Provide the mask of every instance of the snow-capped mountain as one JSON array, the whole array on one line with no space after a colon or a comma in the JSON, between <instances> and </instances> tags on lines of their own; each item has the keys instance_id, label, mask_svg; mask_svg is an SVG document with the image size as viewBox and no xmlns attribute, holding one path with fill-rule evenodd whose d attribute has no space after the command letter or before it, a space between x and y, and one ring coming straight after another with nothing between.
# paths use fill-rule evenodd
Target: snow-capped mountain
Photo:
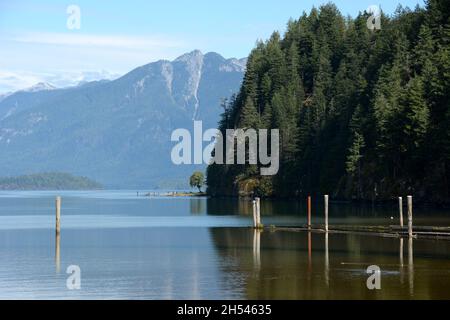
<instances>
[{"instance_id":1,"label":"snow-capped mountain","mask_svg":"<svg viewBox=\"0 0 450 320\"><path fill-rule=\"evenodd\" d=\"M80 83L86 83L95 81L112 80L119 78L119 74L109 72L104 70L76 71L64 71L60 70L58 71L52 71L42 74L36 73L16 72L0 71L0 100L4 97L6 93L13 93L19 91L27 91L30 87L38 85L49 85L50 87L65 88L76 86Z\"/></svg>"},{"instance_id":2,"label":"snow-capped mountain","mask_svg":"<svg viewBox=\"0 0 450 320\"><path fill-rule=\"evenodd\" d=\"M35 92L58 89L56 87L51 84L47 82L39 82L31 87L21 90L23 92Z\"/></svg>"},{"instance_id":3,"label":"snow-capped mountain","mask_svg":"<svg viewBox=\"0 0 450 320\"><path fill-rule=\"evenodd\" d=\"M169 156L173 143L169 140L173 130L179 128L192 129L192 119L202 120L205 129L216 127L221 112L220 99L229 97L239 89L245 70L245 59L226 59L216 53L203 54L199 51L194 51L181 56L173 61L162 60L142 66L115 80L83 83L73 87L60 89L49 83L41 83L27 90L19 91L0 100L0 165L3 175L16 175L37 172L61 171L89 177L109 187L156 187L163 181L183 181L194 168L190 166L174 166Z\"/></svg>"}]
</instances>

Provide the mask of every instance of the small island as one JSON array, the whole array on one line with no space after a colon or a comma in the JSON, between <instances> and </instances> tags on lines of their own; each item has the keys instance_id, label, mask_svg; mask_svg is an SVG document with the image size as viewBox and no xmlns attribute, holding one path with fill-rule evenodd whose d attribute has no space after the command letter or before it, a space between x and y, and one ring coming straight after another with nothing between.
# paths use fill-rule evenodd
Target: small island
<instances>
[{"instance_id":1,"label":"small island","mask_svg":"<svg viewBox=\"0 0 450 320\"><path fill-rule=\"evenodd\" d=\"M179 191L175 191L162 193L152 192L146 193L145 196L150 197L156 196L161 197L202 197L207 196L207 193L202 191L202 187L204 186L205 182L205 178L203 173L199 171L195 171L191 176L189 180L189 185L193 188L197 188L199 192ZM139 197L139 192L137 194Z\"/></svg>"},{"instance_id":2,"label":"small island","mask_svg":"<svg viewBox=\"0 0 450 320\"><path fill-rule=\"evenodd\" d=\"M86 177L75 176L67 173L49 172L51 173L42 173L0 178L0 190L98 190L103 188L102 185Z\"/></svg>"}]
</instances>

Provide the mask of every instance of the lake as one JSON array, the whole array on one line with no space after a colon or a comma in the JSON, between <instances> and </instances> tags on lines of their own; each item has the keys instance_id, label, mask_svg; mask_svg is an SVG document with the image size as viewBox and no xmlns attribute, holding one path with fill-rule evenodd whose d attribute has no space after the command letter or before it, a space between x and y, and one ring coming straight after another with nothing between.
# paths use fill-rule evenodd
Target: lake
<instances>
[{"instance_id":1,"label":"lake","mask_svg":"<svg viewBox=\"0 0 450 320\"><path fill-rule=\"evenodd\" d=\"M450 240L414 240L345 234L332 234L280 231L255 231L249 228L252 223L251 202L242 200L228 199L150 197L137 197L136 191L41 191L0 191L0 299L450 299ZM398 223L396 206L379 206L330 203L330 224L392 225ZM303 202L263 200L261 204L262 221L265 225L294 226L306 223L306 208ZM450 211L418 208L414 212L414 224L450 226ZM366 283L370 275L365 271L372 265L380 266L381 290L368 290ZM74 265L80 268L81 289L69 290L66 284L68 277L67 268ZM56 195L62 196L61 234L58 247L55 235L55 211L54 204ZM320 203L313 203L313 223L321 223L323 209Z\"/></svg>"}]
</instances>

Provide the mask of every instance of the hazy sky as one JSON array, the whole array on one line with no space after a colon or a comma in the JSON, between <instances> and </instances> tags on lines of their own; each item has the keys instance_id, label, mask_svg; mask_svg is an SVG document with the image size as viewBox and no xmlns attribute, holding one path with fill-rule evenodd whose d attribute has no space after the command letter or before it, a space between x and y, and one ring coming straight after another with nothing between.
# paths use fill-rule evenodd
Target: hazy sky
<instances>
[{"instance_id":1,"label":"hazy sky","mask_svg":"<svg viewBox=\"0 0 450 320\"><path fill-rule=\"evenodd\" d=\"M59 0L21 1L0 0L0 93L27 87L41 81L47 81L59 86L72 85L79 81L114 77L125 73L138 66L160 59L172 59L186 52L198 49L204 52L215 51L226 57L246 57L258 39L267 39L275 29L283 33L289 17L298 18L302 12L329 1L297 0L239 0L216 1L212 0L116 1L104 1L85 0L63 1ZM354 16L375 4L380 6L386 13L391 14L399 3L412 8L418 4L423 6L423 0L335 0L334 2L344 15ZM80 7L80 29L68 29L67 24L68 14L67 9L70 4Z\"/></svg>"}]
</instances>

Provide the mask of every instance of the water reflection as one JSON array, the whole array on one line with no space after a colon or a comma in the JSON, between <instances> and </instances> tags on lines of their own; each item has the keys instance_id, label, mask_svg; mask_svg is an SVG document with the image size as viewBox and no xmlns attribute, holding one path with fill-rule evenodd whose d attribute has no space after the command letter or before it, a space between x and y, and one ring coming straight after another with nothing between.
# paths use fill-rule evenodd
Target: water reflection
<instances>
[{"instance_id":1,"label":"water reflection","mask_svg":"<svg viewBox=\"0 0 450 320\"><path fill-rule=\"evenodd\" d=\"M59 298L192 299L196 298L223 299L450 299L450 242L308 232L263 232L238 226L251 226L252 205L250 201L232 199L170 198L136 198L134 193L132 198L94 198L66 197L63 249L60 237L54 234L54 196L49 194L47 198L0 198L0 298ZM302 202L261 201L262 222L266 225L306 221L306 208ZM382 220L395 214L387 209L376 207L366 210L330 203L331 211L330 222L373 224L372 214ZM79 293L65 289L66 274L54 274L70 264L80 265L84 273L83 288ZM382 290L369 291L366 286L366 268L373 264L382 267ZM319 223L323 211L318 203L312 213L314 223ZM431 223L428 215L426 222Z\"/></svg>"},{"instance_id":2,"label":"water reflection","mask_svg":"<svg viewBox=\"0 0 450 320\"><path fill-rule=\"evenodd\" d=\"M253 232L253 257L254 267L256 271L259 271L261 266L261 262L260 245L261 234L263 231L258 229L254 229Z\"/></svg>"},{"instance_id":3,"label":"water reflection","mask_svg":"<svg viewBox=\"0 0 450 320\"><path fill-rule=\"evenodd\" d=\"M308 273L310 276L312 269L312 237L311 232L308 232Z\"/></svg>"},{"instance_id":4,"label":"water reflection","mask_svg":"<svg viewBox=\"0 0 450 320\"><path fill-rule=\"evenodd\" d=\"M55 262L56 272L59 273L60 271L60 233L55 232Z\"/></svg>"},{"instance_id":5,"label":"water reflection","mask_svg":"<svg viewBox=\"0 0 450 320\"><path fill-rule=\"evenodd\" d=\"M404 282L404 253L403 255L404 249L404 240L405 239L401 238L398 240L400 241L399 254L399 267L400 281L402 285Z\"/></svg>"},{"instance_id":6,"label":"water reflection","mask_svg":"<svg viewBox=\"0 0 450 320\"><path fill-rule=\"evenodd\" d=\"M409 286L409 293L412 298L414 295L414 263L413 242L413 238L410 237L408 240L408 266Z\"/></svg>"},{"instance_id":7,"label":"water reflection","mask_svg":"<svg viewBox=\"0 0 450 320\"><path fill-rule=\"evenodd\" d=\"M206 203L204 199L200 198L191 198L190 200L189 198L190 210L190 214L193 215L199 215L206 214Z\"/></svg>"},{"instance_id":8,"label":"water reflection","mask_svg":"<svg viewBox=\"0 0 450 320\"><path fill-rule=\"evenodd\" d=\"M330 233L326 232L324 238L325 236L325 272L324 270L325 281L328 288L329 286L329 234Z\"/></svg>"},{"instance_id":9,"label":"water reflection","mask_svg":"<svg viewBox=\"0 0 450 320\"><path fill-rule=\"evenodd\" d=\"M404 284L402 278L406 269L402 268L401 254L403 241L400 241L400 256L398 251L399 239L338 234L318 233L271 232L262 234L250 229L211 229L212 240L219 256L233 265L233 274L243 275L245 292L244 298L253 299L429 299L434 295L446 299L450 299L448 288L450 284L450 243L446 243L437 249L433 241L420 241L419 253L413 253L412 240L405 239L408 243L408 282ZM382 269L382 290L369 290L366 286L367 277L366 268L371 265L378 265ZM413 270L418 262L412 259L421 255L420 279L417 273L419 269ZM258 269L258 277L253 276L254 269ZM224 268L222 273L229 273L230 269ZM253 242L250 248L244 244Z\"/></svg>"}]
</instances>

